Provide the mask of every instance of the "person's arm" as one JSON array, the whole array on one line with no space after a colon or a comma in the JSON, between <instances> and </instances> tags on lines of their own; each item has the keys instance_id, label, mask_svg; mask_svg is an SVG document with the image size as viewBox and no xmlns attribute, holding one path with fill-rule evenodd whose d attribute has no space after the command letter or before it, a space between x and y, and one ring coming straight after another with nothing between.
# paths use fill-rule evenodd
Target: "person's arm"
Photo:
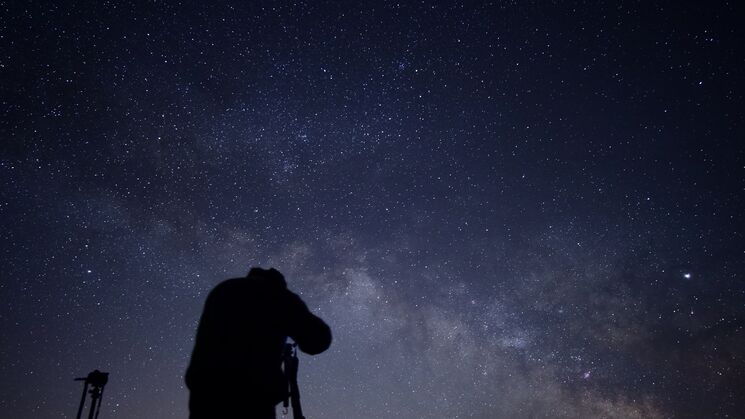
<instances>
[{"instance_id":1,"label":"person's arm","mask_svg":"<svg viewBox=\"0 0 745 419\"><path fill-rule=\"evenodd\" d=\"M332 339L330 328L323 320L311 313L304 302L295 294L288 291L291 316L289 320L290 324L290 336L298 345L301 351L311 355L316 355L328 349L331 343Z\"/></svg>"}]
</instances>

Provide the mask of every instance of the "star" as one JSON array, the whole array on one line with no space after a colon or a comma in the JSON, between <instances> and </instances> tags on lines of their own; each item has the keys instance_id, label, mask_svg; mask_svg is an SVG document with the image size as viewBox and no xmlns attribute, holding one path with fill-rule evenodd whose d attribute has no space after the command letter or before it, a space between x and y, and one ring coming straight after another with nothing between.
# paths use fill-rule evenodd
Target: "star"
<instances>
[{"instance_id":1,"label":"star","mask_svg":"<svg viewBox=\"0 0 745 419\"><path fill-rule=\"evenodd\" d=\"M2 38L11 48L0 60L4 85L0 123L0 224L3 312L0 370L0 417L17 417L58 415L73 403L54 381L25 376L29 370L65 380L71 369L110 368L114 384L103 399L103 416L177 418L189 416L183 377L204 302L214 285L258 265L281 270L290 288L331 325L335 340L327 354L302 358L303 396L310 417L457 417L574 417L680 417L743 416L745 398L733 391L745 370L732 356L740 347L737 319L745 318L741 223L745 126L741 116L745 46L736 2L668 2L663 9L638 2L578 9L560 2L539 8L504 2L463 5L450 2L307 2L275 7L207 2L110 8L111 1L52 8L41 2L23 2L23 7L4 7ZM703 363L726 375L706 373Z\"/></svg>"}]
</instances>

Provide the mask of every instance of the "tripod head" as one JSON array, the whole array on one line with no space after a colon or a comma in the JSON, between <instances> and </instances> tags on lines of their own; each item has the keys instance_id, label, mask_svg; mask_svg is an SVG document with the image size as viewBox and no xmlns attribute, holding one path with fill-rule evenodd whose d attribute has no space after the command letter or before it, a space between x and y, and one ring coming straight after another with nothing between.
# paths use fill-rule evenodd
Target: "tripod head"
<instances>
[{"instance_id":1,"label":"tripod head","mask_svg":"<svg viewBox=\"0 0 745 419\"><path fill-rule=\"evenodd\" d=\"M297 344L295 343L285 343L284 347L283 356L283 362L291 361L293 358L297 360Z\"/></svg>"},{"instance_id":2,"label":"tripod head","mask_svg":"<svg viewBox=\"0 0 745 419\"><path fill-rule=\"evenodd\" d=\"M105 373L98 370L93 370L95 371L90 372L87 377L79 378L75 378L75 381L85 381L89 385L95 388L96 387L101 388L105 386L108 381L108 377L109 373Z\"/></svg>"}]
</instances>

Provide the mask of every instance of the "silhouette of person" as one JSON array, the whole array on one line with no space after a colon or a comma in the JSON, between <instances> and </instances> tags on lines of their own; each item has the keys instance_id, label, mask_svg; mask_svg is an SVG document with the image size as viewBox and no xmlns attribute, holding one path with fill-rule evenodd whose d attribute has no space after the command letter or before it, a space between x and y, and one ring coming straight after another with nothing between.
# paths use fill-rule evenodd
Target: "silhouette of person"
<instances>
[{"instance_id":1,"label":"silhouette of person","mask_svg":"<svg viewBox=\"0 0 745 419\"><path fill-rule=\"evenodd\" d=\"M303 352L313 355L321 353L329 347L332 339L330 329L323 320L311 313L300 297L288 290L284 277L278 270L253 267L247 277L229 279L217 285L208 295L199 324L190 364L184 377L190 392L189 406L191 419L214 418L254 418L258 419L275 418L275 407L287 394L287 383L281 370L282 355L286 338L291 337Z\"/></svg>"}]
</instances>

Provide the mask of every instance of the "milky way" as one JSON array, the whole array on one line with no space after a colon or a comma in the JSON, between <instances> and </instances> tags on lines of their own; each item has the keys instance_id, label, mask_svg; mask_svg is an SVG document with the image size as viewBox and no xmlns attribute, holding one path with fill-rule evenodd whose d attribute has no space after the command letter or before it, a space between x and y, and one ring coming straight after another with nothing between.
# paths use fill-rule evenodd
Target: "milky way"
<instances>
[{"instance_id":1,"label":"milky way","mask_svg":"<svg viewBox=\"0 0 745 419\"><path fill-rule=\"evenodd\" d=\"M0 245L0 417L74 418L82 386L72 380L96 368L111 373L100 418L186 418L188 393L182 381L205 296L220 280L245 275L251 266L275 266L335 333L332 348L317 357L301 355L300 386L307 418L335 418L736 417L745 411L744 255L745 171L745 58L742 13L734 4L509 2L490 4L375 2L358 5L317 2L289 4L203 2L196 4L98 2L92 5L3 4L0 25L1 146Z\"/></svg>"}]
</instances>

